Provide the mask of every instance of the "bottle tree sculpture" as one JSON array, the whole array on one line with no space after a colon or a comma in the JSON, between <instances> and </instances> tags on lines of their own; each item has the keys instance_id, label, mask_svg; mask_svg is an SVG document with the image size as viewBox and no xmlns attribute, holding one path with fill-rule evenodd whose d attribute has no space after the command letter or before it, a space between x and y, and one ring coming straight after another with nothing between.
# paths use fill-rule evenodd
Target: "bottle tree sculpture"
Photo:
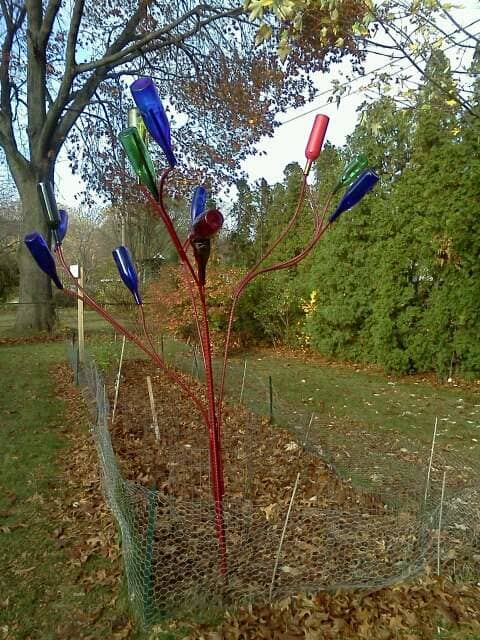
<instances>
[{"instance_id":1,"label":"bottle tree sculpture","mask_svg":"<svg viewBox=\"0 0 480 640\"><path fill-rule=\"evenodd\" d=\"M367 157L359 155L346 168L329 196L321 212L314 212L314 228L312 236L300 253L282 262L265 265L265 261L282 242L296 223L304 203L308 177L312 164L320 154L330 118L322 114L316 115L305 151L306 161L299 198L291 219L272 244L233 290L218 395L215 394L208 312L205 291L212 238L221 230L224 220L222 213L216 209L206 209L207 193L203 185L197 186L192 196L190 229L186 238L180 238L165 205L165 192L167 180L177 163L173 150L169 122L155 86L151 78L142 76L131 84L131 92L142 119L129 118L129 127L120 133L119 139L153 211L163 222L184 269L201 347L206 383L206 403L198 394L158 353L147 327L136 270L127 247L119 246L113 250L113 257L122 280L131 293L138 308L143 339L132 333L89 295L72 274L64 255L62 247L68 224L68 214L63 210L58 210L50 183L39 183L38 188L46 218L53 237L53 255L46 240L37 232L30 233L23 240L38 265L66 295L81 299L147 355L164 373L172 384L177 385L199 410L208 432L209 446L209 459L215 531L218 543L220 575L227 577L227 539L223 514L224 482L222 451L222 407L224 399L225 377L235 307L242 292L252 280L262 274L296 265L308 255L323 235L342 213L355 206L374 186L378 180L376 173L368 167ZM161 148L169 166L161 172L159 180L145 143L144 126ZM57 264L75 285L72 289L65 288L57 272ZM345 186L347 192L328 216L334 196Z\"/></svg>"}]
</instances>

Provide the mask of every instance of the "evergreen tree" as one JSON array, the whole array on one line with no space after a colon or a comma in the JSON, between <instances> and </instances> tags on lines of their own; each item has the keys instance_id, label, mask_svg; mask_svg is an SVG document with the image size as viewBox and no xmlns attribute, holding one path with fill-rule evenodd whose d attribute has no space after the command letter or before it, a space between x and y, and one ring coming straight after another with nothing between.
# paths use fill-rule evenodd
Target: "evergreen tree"
<instances>
[{"instance_id":1,"label":"evergreen tree","mask_svg":"<svg viewBox=\"0 0 480 640\"><path fill-rule=\"evenodd\" d=\"M232 255L231 262L238 266L247 267L253 264L255 258L254 245L254 237L256 224L258 213L253 193L248 183L244 178L236 182L236 185L238 194L230 213L234 221L234 228L230 235L230 248Z\"/></svg>"},{"instance_id":2,"label":"evergreen tree","mask_svg":"<svg viewBox=\"0 0 480 640\"><path fill-rule=\"evenodd\" d=\"M424 123L426 132L422 138L424 150L433 139L437 142L429 154L431 172L429 177L424 170L425 179L430 178L431 183L425 194L425 206L435 207L435 215L430 216L425 232L430 239L430 252L432 283L431 293L423 324L423 330L431 350L431 367L445 373L455 365L463 375L478 375L480 371L480 324L478 314L478 301L480 297L479 261L480 251L480 220L478 215L480 198L480 160L478 152L480 140L480 126L478 120L467 113L459 114L452 101L448 100L443 104L437 100L437 133L431 123ZM473 103L478 107L480 102L479 59L478 51L472 66Z\"/></svg>"},{"instance_id":3,"label":"evergreen tree","mask_svg":"<svg viewBox=\"0 0 480 640\"><path fill-rule=\"evenodd\" d=\"M335 183L344 162L363 151L382 178L379 186L360 205L340 218L310 256L296 268L255 280L244 301L253 311L256 333L273 341L296 340L300 333L320 352L342 358L376 363L386 368L402 372L434 370L445 375L455 366L464 376L480 374L480 320L477 313L480 296L480 219L477 212L480 199L480 124L469 112L461 112L455 97L456 88L447 58L434 51L428 65L428 79L419 92L415 109L398 109L390 98L383 98L365 110L361 121L343 149L326 146L316 167L312 201L324 200ZM300 192L302 174L298 164L286 167L284 182L268 189L262 184L264 207L254 230L257 252L272 242L290 218ZM295 256L311 235L313 224L311 208L305 205L297 224L269 261ZM480 102L479 51L472 66L472 102L477 108ZM260 199L258 186L253 198Z\"/></svg>"},{"instance_id":4,"label":"evergreen tree","mask_svg":"<svg viewBox=\"0 0 480 640\"><path fill-rule=\"evenodd\" d=\"M382 181L373 194L352 211L346 213L338 220L315 252L310 281L316 294L316 308L310 311L306 327L312 345L324 353L346 359L373 360L370 330L376 284L375 275L372 271L372 246L376 240L378 222L377 217L389 221L390 212L382 206L391 188L388 171L396 172L404 161L399 150L404 151L404 142L407 138L403 130L403 123L392 126L396 119L396 109L391 101L386 100L366 110L362 121L348 141L343 153L338 153L329 174L327 185L333 186L341 171L342 164L361 152L367 154L371 164L381 175ZM380 114L385 119L385 125L379 120ZM400 140L399 130L403 134Z\"/></svg>"},{"instance_id":5,"label":"evergreen tree","mask_svg":"<svg viewBox=\"0 0 480 640\"><path fill-rule=\"evenodd\" d=\"M260 258L266 248L266 239L264 230L266 218L272 204L272 190L265 179L261 178L256 184L255 194L256 198L258 215L254 232L255 256L256 259Z\"/></svg>"}]
</instances>

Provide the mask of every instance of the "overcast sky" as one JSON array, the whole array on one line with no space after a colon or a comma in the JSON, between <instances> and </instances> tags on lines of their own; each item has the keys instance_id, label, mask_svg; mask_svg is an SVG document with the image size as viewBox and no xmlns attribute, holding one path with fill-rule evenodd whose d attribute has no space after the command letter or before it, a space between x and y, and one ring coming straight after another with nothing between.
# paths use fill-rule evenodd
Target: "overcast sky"
<instances>
[{"instance_id":1,"label":"overcast sky","mask_svg":"<svg viewBox=\"0 0 480 640\"><path fill-rule=\"evenodd\" d=\"M291 109L277 118L282 124L278 127L274 136L260 141L258 149L266 152L266 155L255 155L243 162L242 167L252 181L263 177L271 184L283 180L283 168L292 161L296 161L303 165L305 161L304 151L314 118L317 113L324 113L330 117L326 140L338 146L344 145L345 139L354 129L359 117L357 109L365 97L363 87L365 80L361 78L355 80L351 86L351 94L343 97L339 107L334 104L328 104L328 98L331 93L331 83L334 78L342 81L342 69L347 72L350 66L346 63L342 66L337 66L330 74L317 74L315 79L318 94L314 101L300 109ZM57 164L56 188L59 201L68 206L75 206L75 195L84 187L77 177L71 175L65 153L63 151ZM464 0L462 8L455 11L455 16L461 24L466 25L480 17L480 3L476 0ZM385 57L371 56L365 66L367 73L386 65ZM388 63L390 73L395 72L394 68ZM471 30L479 32L475 27Z\"/></svg>"},{"instance_id":2,"label":"overcast sky","mask_svg":"<svg viewBox=\"0 0 480 640\"><path fill-rule=\"evenodd\" d=\"M279 116L278 120L282 122L273 137L263 138L257 149L268 152L266 156L253 155L242 164L242 168L252 180L262 177L272 184L283 179L283 169L289 162L296 161L304 163L304 150L316 113L325 113L331 118L326 139L336 145L343 144L346 136L353 131L357 120L356 107L363 101L363 95L358 94L346 97L341 102L339 108L331 104L326 105L328 96L331 92L331 79L338 76L338 71L321 76L317 74L316 83L320 95L312 102L301 109L292 109ZM77 177L71 175L64 151L57 164L56 188L59 201L68 206L75 206L75 196L84 186ZM173 142L175 134L173 130L172 135Z\"/></svg>"}]
</instances>

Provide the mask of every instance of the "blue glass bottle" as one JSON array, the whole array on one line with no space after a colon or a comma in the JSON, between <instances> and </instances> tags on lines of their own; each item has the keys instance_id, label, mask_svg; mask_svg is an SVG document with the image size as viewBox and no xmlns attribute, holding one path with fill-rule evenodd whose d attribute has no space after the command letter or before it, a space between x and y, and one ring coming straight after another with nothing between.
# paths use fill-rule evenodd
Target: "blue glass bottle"
<instances>
[{"instance_id":1,"label":"blue glass bottle","mask_svg":"<svg viewBox=\"0 0 480 640\"><path fill-rule=\"evenodd\" d=\"M175 166L177 162L172 150L170 129L169 122L155 85L150 77L142 77L133 82L130 87L133 98L141 114L149 133L162 149L171 167Z\"/></svg>"},{"instance_id":2,"label":"blue glass bottle","mask_svg":"<svg viewBox=\"0 0 480 640\"><path fill-rule=\"evenodd\" d=\"M205 210L206 203L207 199L207 191L203 185L200 185L195 188L193 193L190 212L191 214L191 221L194 222L198 216L200 216Z\"/></svg>"},{"instance_id":3,"label":"blue glass bottle","mask_svg":"<svg viewBox=\"0 0 480 640\"><path fill-rule=\"evenodd\" d=\"M379 177L372 169L368 169L362 173L346 192L336 209L329 217L329 222L333 222L335 220L344 212L356 205L375 185L379 181Z\"/></svg>"},{"instance_id":4,"label":"blue glass bottle","mask_svg":"<svg viewBox=\"0 0 480 640\"><path fill-rule=\"evenodd\" d=\"M111 251L121 278L126 286L131 292L137 305L141 305L142 301L138 289L138 279L136 270L127 247L123 246L120 246Z\"/></svg>"},{"instance_id":5,"label":"blue glass bottle","mask_svg":"<svg viewBox=\"0 0 480 640\"><path fill-rule=\"evenodd\" d=\"M68 227L68 214L66 210L60 208L59 212L59 224L57 229L56 238L56 242L57 246L62 243L66 235Z\"/></svg>"},{"instance_id":6,"label":"blue glass bottle","mask_svg":"<svg viewBox=\"0 0 480 640\"><path fill-rule=\"evenodd\" d=\"M58 276L54 258L50 251L47 243L43 236L38 232L32 232L24 237L25 244L35 261L42 271L48 275L54 282L58 289L63 289L63 286Z\"/></svg>"}]
</instances>

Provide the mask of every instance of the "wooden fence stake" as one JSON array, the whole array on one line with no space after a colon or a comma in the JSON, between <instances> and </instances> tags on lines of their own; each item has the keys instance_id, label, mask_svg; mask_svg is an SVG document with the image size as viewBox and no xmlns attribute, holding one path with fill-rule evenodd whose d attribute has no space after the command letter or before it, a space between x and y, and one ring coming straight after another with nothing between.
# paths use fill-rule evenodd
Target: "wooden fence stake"
<instances>
[{"instance_id":1,"label":"wooden fence stake","mask_svg":"<svg viewBox=\"0 0 480 640\"><path fill-rule=\"evenodd\" d=\"M243 374L241 388L240 394L239 403L242 403L244 390L246 374L247 362L247 361L245 358L244 365Z\"/></svg>"},{"instance_id":2,"label":"wooden fence stake","mask_svg":"<svg viewBox=\"0 0 480 640\"><path fill-rule=\"evenodd\" d=\"M127 337L123 336L122 346L120 358L118 371L116 379L115 388L114 403L112 413L112 426L114 423L116 410L118 399L119 390L121 374L125 346L126 338Z\"/></svg>"},{"instance_id":3,"label":"wooden fence stake","mask_svg":"<svg viewBox=\"0 0 480 640\"><path fill-rule=\"evenodd\" d=\"M150 376L147 376L146 381L147 379L147 384L149 396L152 415L152 425L154 429L156 440L159 441L160 437L158 422L158 420L155 407L155 403L153 394L153 390Z\"/></svg>"}]
</instances>

